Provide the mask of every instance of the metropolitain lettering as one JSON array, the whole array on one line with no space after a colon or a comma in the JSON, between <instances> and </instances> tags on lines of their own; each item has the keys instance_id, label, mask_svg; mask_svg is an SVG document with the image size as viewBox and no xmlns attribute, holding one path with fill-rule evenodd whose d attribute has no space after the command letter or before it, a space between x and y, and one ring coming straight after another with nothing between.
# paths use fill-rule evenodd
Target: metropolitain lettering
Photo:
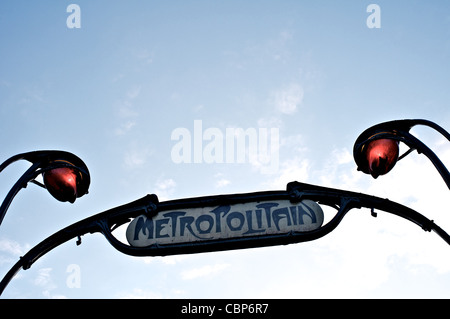
<instances>
[{"instance_id":1,"label":"metropolitain lettering","mask_svg":"<svg viewBox=\"0 0 450 319\"><path fill-rule=\"evenodd\" d=\"M319 228L323 222L323 212L321 208L315 201L305 200L299 203L292 203L287 200L258 202L211 207L193 208L159 212L156 216L150 219L143 215L136 218L129 225L127 231L127 239L131 246L144 247L154 244L165 244L222 239L252 236L257 236L295 232L304 232Z\"/></svg>"}]
</instances>

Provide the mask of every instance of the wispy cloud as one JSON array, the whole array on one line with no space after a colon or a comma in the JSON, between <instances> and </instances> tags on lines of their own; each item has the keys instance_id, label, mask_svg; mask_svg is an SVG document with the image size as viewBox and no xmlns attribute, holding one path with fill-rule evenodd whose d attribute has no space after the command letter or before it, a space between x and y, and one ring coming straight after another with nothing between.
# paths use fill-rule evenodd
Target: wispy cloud
<instances>
[{"instance_id":1,"label":"wispy cloud","mask_svg":"<svg viewBox=\"0 0 450 319\"><path fill-rule=\"evenodd\" d=\"M124 99L118 102L117 116L120 122L120 124L116 127L114 131L115 135L120 136L124 135L131 131L133 127L135 127L137 123L137 119L139 114L134 107L134 100L137 99L141 92L141 86L135 86L127 90L126 94Z\"/></svg>"},{"instance_id":2,"label":"wispy cloud","mask_svg":"<svg viewBox=\"0 0 450 319\"><path fill-rule=\"evenodd\" d=\"M50 274L52 270L52 268L41 268L43 269L39 269L37 277L34 279L33 283L38 286L45 287L43 286L48 286L51 281Z\"/></svg>"},{"instance_id":3,"label":"wispy cloud","mask_svg":"<svg viewBox=\"0 0 450 319\"><path fill-rule=\"evenodd\" d=\"M295 113L303 102L304 95L304 91L301 85L297 83L292 83L284 87L277 90L272 93L271 98L273 101L276 110L284 114L291 114Z\"/></svg>"},{"instance_id":4,"label":"wispy cloud","mask_svg":"<svg viewBox=\"0 0 450 319\"><path fill-rule=\"evenodd\" d=\"M173 179L170 178L157 181L155 187L155 191L154 191L157 195L160 201L166 200L170 199L170 198L174 192L176 187L176 183Z\"/></svg>"},{"instance_id":5,"label":"wispy cloud","mask_svg":"<svg viewBox=\"0 0 450 319\"><path fill-rule=\"evenodd\" d=\"M0 252L4 252L13 255L20 255L24 253L28 248L27 247L23 247L17 242L12 240L6 239L1 239L0 242Z\"/></svg>"},{"instance_id":6,"label":"wispy cloud","mask_svg":"<svg viewBox=\"0 0 450 319\"><path fill-rule=\"evenodd\" d=\"M290 52L289 45L293 38L293 33L289 30L282 30L276 38L270 40L268 44L268 50L272 56L273 60L285 63L288 59L290 55L291 50Z\"/></svg>"},{"instance_id":7,"label":"wispy cloud","mask_svg":"<svg viewBox=\"0 0 450 319\"><path fill-rule=\"evenodd\" d=\"M150 289L134 288L128 291L123 291L116 294L115 298L122 299L155 299L174 298L178 298L184 295L185 291L178 289L171 289L169 290L164 288L158 287L159 288Z\"/></svg>"},{"instance_id":8,"label":"wispy cloud","mask_svg":"<svg viewBox=\"0 0 450 319\"><path fill-rule=\"evenodd\" d=\"M131 140L128 146L123 153L123 164L126 169L130 170L142 168L148 161L154 151L147 144L143 144L135 140Z\"/></svg>"},{"instance_id":9,"label":"wispy cloud","mask_svg":"<svg viewBox=\"0 0 450 319\"><path fill-rule=\"evenodd\" d=\"M153 53L147 49L137 49L133 51L133 53L136 59L140 61L143 65L148 65L152 63L153 61Z\"/></svg>"},{"instance_id":10,"label":"wispy cloud","mask_svg":"<svg viewBox=\"0 0 450 319\"><path fill-rule=\"evenodd\" d=\"M33 88L29 89L26 89L21 98L18 102L18 104L32 104L45 102L44 93L43 89L37 88Z\"/></svg>"},{"instance_id":11,"label":"wispy cloud","mask_svg":"<svg viewBox=\"0 0 450 319\"><path fill-rule=\"evenodd\" d=\"M130 120L120 124L115 130L115 134L119 136L125 135L127 133L136 125L136 122Z\"/></svg>"},{"instance_id":12,"label":"wispy cloud","mask_svg":"<svg viewBox=\"0 0 450 319\"><path fill-rule=\"evenodd\" d=\"M0 239L0 265L13 262L18 256L22 256L24 254L29 250L31 246L29 245L22 245L15 241L10 239L2 238L4 239Z\"/></svg>"},{"instance_id":13,"label":"wispy cloud","mask_svg":"<svg viewBox=\"0 0 450 319\"><path fill-rule=\"evenodd\" d=\"M124 155L124 163L127 169L134 169L142 166L146 163L149 152L148 150L144 149L139 150L135 149L134 149L127 151Z\"/></svg>"},{"instance_id":14,"label":"wispy cloud","mask_svg":"<svg viewBox=\"0 0 450 319\"><path fill-rule=\"evenodd\" d=\"M221 188L226 186L232 183L231 182L231 181L227 179L223 178L216 181L215 187L217 188Z\"/></svg>"},{"instance_id":15,"label":"wispy cloud","mask_svg":"<svg viewBox=\"0 0 450 319\"><path fill-rule=\"evenodd\" d=\"M280 163L280 167L276 178L269 180L267 184L272 188L279 189L285 189L286 185L290 182L296 180L296 181L305 182L309 179L311 167L310 161L306 158L297 156L291 159L285 160Z\"/></svg>"},{"instance_id":16,"label":"wispy cloud","mask_svg":"<svg viewBox=\"0 0 450 319\"><path fill-rule=\"evenodd\" d=\"M126 95L129 100L133 100L138 97L141 91L141 86L134 86L128 90Z\"/></svg>"},{"instance_id":17,"label":"wispy cloud","mask_svg":"<svg viewBox=\"0 0 450 319\"><path fill-rule=\"evenodd\" d=\"M232 183L231 182L231 181L225 178L223 174L222 173L218 173L213 176L216 178L215 187L217 188L221 188L226 186Z\"/></svg>"},{"instance_id":18,"label":"wispy cloud","mask_svg":"<svg viewBox=\"0 0 450 319\"><path fill-rule=\"evenodd\" d=\"M117 298L122 299L160 299L164 297L158 292L151 291L138 288L136 288L131 291L122 292L117 295Z\"/></svg>"},{"instance_id":19,"label":"wispy cloud","mask_svg":"<svg viewBox=\"0 0 450 319\"><path fill-rule=\"evenodd\" d=\"M184 271L181 274L182 279L185 280L191 280L196 279L202 277L213 276L223 271L231 265L228 264L216 264L212 265L205 265L205 266Z\"/></svg>"},{"instance_id":20,"label":"wispy cloud","mask_svg":"<svg viewBox=\"0 0 450 319\"><path fill-rule=\"evenodd\" d=\"M34 285L35 285L43 289L42 293L45 298L58 299L64 299L67 298L63 295L58 294L54 294L51 292L57 288L57 286L51 276L52 268L41 268L43 269L39 269L37 277L33 280Z\"/></svg>"}]
</instances>

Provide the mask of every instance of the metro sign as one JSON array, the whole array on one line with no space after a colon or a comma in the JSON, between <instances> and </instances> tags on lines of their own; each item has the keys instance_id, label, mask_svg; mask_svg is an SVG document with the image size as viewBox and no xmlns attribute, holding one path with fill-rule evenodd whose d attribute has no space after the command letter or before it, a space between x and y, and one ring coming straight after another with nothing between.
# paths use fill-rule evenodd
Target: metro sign
<instances>
[{"instance_id":1,"label":"metro sign","mask_svg":"<svg viewBox=\"0 0 450 319\"><path fill-rule=\"evenodd\" d=\"M268 239L279 236L287 236L291 234L300 233L316 230L322 226L324 218L324 214L321 207L314 201L306 199L293 204L290 200L282 199L278 200L253 201L244 203L228 204L213 206L173 209L160 211L154 216L150 218L144 215L138 216L128 225L126 236L129 244L134 247L158 247L185 244L193 245L197 244L219 242L224 243L231 240L239 240Z\"/></svg>"},{"instance_id":2,"label":"metro sign","mask_svg":"<svg viewBox=\"0 0 450 319\"><path fill-rule=\"evenodd\" d=\"M386 199L359 193L297 182L287 183L286 190L281 190L238 194L220 195L170 200L160 202L155 194L149 194L142 198L89 217L62 229L41 242L20 258L0 282L0 294L20 269L29 269L31 265L48 252L73 238L77 238L77 245L81 243L81 236L98 232L102 234L111 245L120 252L132 256L161 256L198 253L291 244L315 240L328 234L338 226L346 214L353 209L370 208L372 216L377 216L375 210L387 212L406 219L420 226L423 230L436 232L446 243L450 244L450 236L431 220L410 208ZM127 243L115 237L112 232L128 223L126 233ZM336 210L336 214L324 224L324 214L320 204Z\"/></svg>"}]
</instances>

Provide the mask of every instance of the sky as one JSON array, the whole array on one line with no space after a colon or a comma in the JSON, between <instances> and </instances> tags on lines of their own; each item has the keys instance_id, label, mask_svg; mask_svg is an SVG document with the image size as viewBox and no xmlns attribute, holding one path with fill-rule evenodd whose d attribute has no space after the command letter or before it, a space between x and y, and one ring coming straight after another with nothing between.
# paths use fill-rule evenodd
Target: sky
<instances>
[{"instance_id":1,"label":"sky","mask_svg":"<svg viewBox=\"0 0 450 319\"><path fill-rule=\"evenodd\" d=\"M72 204L57 201L43 189L31 184L17 194L0 227L0 271L2 276L32 247L59 230L89 216L154 193L160 201L198 196L285 189L287 182L296 181L371 194L403 204L432 219L445 230L450 231L449 190L428 159L415 151L398 163L390 173L375 180L357 170L352 155L353 144L363 130L380 122L409 118L424 118L450 129L450 64L450 3L446 1L233 1L14 1L0 1L0 161L22 152L51 149L73 152L87 164L91 178L89 193ZM79 247L74 239L49 252L27 270L21 270L5 290L1 298L450 298L450 248L437 234L427 232L404 219L382 212L374 219L367 208L350 211L335 231L315 241L290 245L162 257L132 257L116 251L100 234L86 234ZM254 131L261 140L266 131L274 143L268 143L265 155L250 158L248 148L239 149L228 162L226 146L217 149L223 161L193 147L210 143L204 131L225 135L230 128ZM445 164L450 164L450 143L433 130L419 126L411 131L435 151ZM30 165L25 160L12 164L0 174L0 193L3 197ZM189 132L191 143L180 137L179 132ZM178 146L187 152L181 157ZM245 152L243 162L236 159ZM117 237L125 236L120 228Z\"/></svg>"}]
</instances>

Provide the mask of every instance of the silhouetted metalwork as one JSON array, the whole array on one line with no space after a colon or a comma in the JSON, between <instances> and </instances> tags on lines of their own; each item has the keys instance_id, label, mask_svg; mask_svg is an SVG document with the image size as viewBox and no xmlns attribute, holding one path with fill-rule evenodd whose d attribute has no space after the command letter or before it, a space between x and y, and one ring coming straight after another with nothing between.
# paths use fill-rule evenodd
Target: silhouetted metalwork
<instances>
[{"instance_id":1,"label":"silhouetted metalwork","mask_svg":"<svg viewBox=\"0 0 450 319\"><path fill-rule=\"evenodd\" d=\"M58 201L68 201L72 203L78 198L88 193L88 189L90 184L90 175L87 167L83 161L73 154L65 151L45 150L47 151L36 151L23 153L13 156L5 161L0 166L0 173L9 165L19 160L25 160L31 162L31 166L19 179L11 189L5 198L0 208L0 225L15 195L30 182L47 189ZM34 179L41 174L43 174L45 185Z\"/></svg>"},{"instance_id":2,"label":"silhouetted metalwork","mask_svg":"<svg viewBox=\"0 0 450 319\"><path fill-rule=\"evenodd\" d=\"M283 245L314 240L323 237L335 229L347 213L352 209L365 207L371 209L373 216L376 210L384 211L406 219L416 224L426 231L434 231L450 245L450 236L442 229L432 221L414 210L390 200L364 194L296 182L290 182L285 191L272 191L227 195L212 196L174 200L159 202L157 196L152 194L125 205L117 207L87 218L61 230L49 237L33 248L16 263L3 279L0 285L0 293L4 290L8 283L21 268L27 269L42 256L56 247L72 239L77 238L77 244L81 244L81 236L90 233L101 233L115 249L125 254L135 256L160 256L240 249L276 245ZM273 235L264 237L252 236L213 241L199 241L190 243L161 245L157 244L146 247L133 247L117 239L112 233L116 229L142 214L151 219L161 211L178 211L188 208L205 207L274 200L288 200L294 204L306 199L314 201L321 205L325 205L336 209L337 213L330 221L315 230L303 232L290 232L286 234Z\"/></svg>"},{"instance_id":3,"label":"silhouetted metalwork","mask_svg":"<svg viewBox=\"0 0 450 319\"><path fill-rule=\"evenodd\" d=\"M407 119L386 122L375 125L365 130L357 139L354 145L353 153L355 161L359 170L367 174L371 174L375 178L388 172L392 169L397 162L415 150L419 153L422 153L428 157L436 168L450 190L450 173L443 163L433 151L416 137L409 132L415 125L423 125L432 128L443 135L450 142L450 133L435 123L428 120L418 119ZM401 142L405 143L410 149L402 155L398 156L398 146L395 145Z\"/></svg>"},{"instance_id":4,"label":"silhouetted metalwork","mask_svg":"<svg viewBox=\"0 0 450 319\"><path fill-rule=\"evenodd\" d=\"M41 257L56 247L76 237L76 245L81 244L81 236L90 233L101 233L114 248L125 254L135 256L160 256L218 251L297 243L314 240L323 237L335 229L351 209L369 208L373 217L378 215L375 210L394 214L414 223L426 231L433 231L450 245L450 236L432 220L410 208L389 200L365 194L296 182L288 183L285 190L189 198L159 202L157 195L151 194L132 202L89 217L60 230L34 247L13 266L0 283L0 295L20 268L28 269ZM450 174L439 158L424 144L408 131L416 125L425 125L435 129L450 141L450 134L435 123L425 120L399 120L378 124L364 131L355 142L353 153L358 169L376 178L389 172L396 163L414 150L424 154L430 159L450 189ZM88 169L79 158L70 153L57 151L41 151L16 155L0 165L0 170L18 159L27 159L33 164L12 188L1 207L0 223L14 195L30 181L47 188L58 200L71 202L87 193L90 181ZM113 234L114 230L128 223L127 236L128 244L117 239ZM324 225L322 205L333 209L337 212ZM399 156L399 142L403 142L411 148ZM45 186L33 180L42 172Z\"/></svg>"}]
</instances>

